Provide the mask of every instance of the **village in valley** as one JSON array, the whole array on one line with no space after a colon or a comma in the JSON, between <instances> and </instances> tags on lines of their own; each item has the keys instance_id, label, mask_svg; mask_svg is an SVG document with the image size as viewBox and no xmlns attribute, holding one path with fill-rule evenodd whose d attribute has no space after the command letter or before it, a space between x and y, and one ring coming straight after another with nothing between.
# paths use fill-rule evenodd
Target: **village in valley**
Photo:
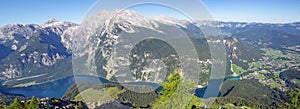
<instances>
[{"instance_id":1,"label":"village in valley","mask_svg":"<svg viewBox=\"0 0 300 109\"><path fill-rule=\"evenodd\" d=\"M284 92L288 91L289 89L287 85L287 79L289 78L284 78L285 76L281 73L286 71L289 70L294 70L299 72L300 64L300 56L299 51L300 51L299 47L293 47L296 49L286 49L286 51L282 51L268 48L264 48L262 49L264 52L262 58L256 62L249 63L249 68L247 69L246 70L234 64L233 65L238 67L233 67L232 69L234 73L236 73L241 74L240 79L257 79L259 82L272 88L276 88ZM300 82L297 78L295 78L291 80L290 81L296 84L299 84Z\"/></svg>"}]
</instances>

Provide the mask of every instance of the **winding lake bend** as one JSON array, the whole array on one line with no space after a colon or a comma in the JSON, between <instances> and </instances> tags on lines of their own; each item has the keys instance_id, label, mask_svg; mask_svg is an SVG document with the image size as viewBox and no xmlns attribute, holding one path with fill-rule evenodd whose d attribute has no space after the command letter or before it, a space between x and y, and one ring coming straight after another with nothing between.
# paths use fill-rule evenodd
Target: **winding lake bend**
<instances>
[{"instance_id":1,"label":"winding lake bend","mask_svg":"<svg viewBox=\"0 0 300 109\"><path fill-rule=\"evenodd\" d=\"M83 76L71 76L60 79L54 81L41 84L34 85L26 87L6 87L0 86L0 91L1 93L17 95L22 95L26 97L30 97L34 96L39 98L52 97L61 98L69 88L70 87L76 83L78 82L85 81L93 82L98 83L114 83L100 77L86 76L81 75ZM141 85L141 84L150 86L158 88L156 91L161 90L162 88L158 86L160 85L154 83L140 82L134 82L125 84L137 84ZM207 87L202 88L196 89L195 95L199 97L203 97L204 93L205 92ZM232 76L224 78L224 80L239 80L240 76L235 77ZM4 81L0 81L1 84Z\"/></svg>"},{"instance_id":2,"label":"winding lake bend","mask_svg":"<svg viewBox=\"0 0 300 109\"><path fill-rule=\"evenodd\" d=\"M0 86L0 91L1 93L18 95L22 95L26 97L30 97L34 96L39 98L50 97L55 97L59 98L63 96L68 89L70 87L76 83L77 82L86 81L98 83L109 83L111 82L107 80L102 78L89 76L71 76L67 77L50 82L49 82L42 84L34 85L26 87L14 87L16 88L6 87Z\"/></svg>"}]
</instances>

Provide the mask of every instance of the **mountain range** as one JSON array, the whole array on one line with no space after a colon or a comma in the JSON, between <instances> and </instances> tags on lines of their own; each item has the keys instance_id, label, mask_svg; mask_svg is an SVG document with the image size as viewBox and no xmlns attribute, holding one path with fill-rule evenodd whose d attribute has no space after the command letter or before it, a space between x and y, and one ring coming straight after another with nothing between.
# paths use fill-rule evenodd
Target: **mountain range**
<instances>
[{"instance_id":1,"label":"mountain range","mask_svg":"<svg viewBox=\"0 0 300 109\"><path fill-rule=\"evenodd\" d=\"M166 74L175 70L181 66L179 56L175 49L169 44L159 39L145 39L135 44L127 44L129 41L142 39L146 35L153 36L172 37L172 40L179 43L182 39L179 34L186 34L190 39L195 48L197 53L197 57L185 57L184 60L196 60L201 68L199 78L197 85L203 87L208 84L212 60L209 47L207 41L212 41L205 38L201 27L210 27L219 28L224 39L218 42L225 45L227 56L226 77L233 76L242 76L239 78L254 79L273 88L286 88L286 85L276 86L272 85L286 80L282 78L276 78L276 72L281 72L288 68L299 69L300 35L300 22L281 24L259 23L235 22L190 21L186 20L179 20L169 17L146 17L131 10L117 11L103 11L98 13L81 24L76 24L68 21L60 22L54 19L49 20L43 24L10 24L0 27L0 77L2 86L9 87L23 87L50 82L62 78L73 75L74 71L81 75L98 76L114 82L118 81L116 77L129 76L119 72L118 67L123 64L129 65L129 70L136 80L143 81L149 81L159 83L165 80L161 75ZM124 44L122 51L116 55L121 57L126 52L127 48L134 48L128 51L130 55L128 59L112 57L113 49L118 44ZM234 90L235 87L226 85L225 95L233 95L228 88ZM117 58L119 63L114 63L112 58ZM171 33L176 36L170 36L164 35ZM257 83L250 80L253 85ZM183 52L189 52L190 48ZM186 75L189 77L195 76L193 75ZM91 45L93 47L84 48ZM262 72L266 69L267 73ZM281 65L284 67L277 68ZM278 64L278 67L274 66Z\"/></svg>"},{"instance_id":2,"label":"mountain range","mask_svg":"<svg viewBox=\"0 0 300 109\"><path fill-rule=\"evenodd\" d=\"M72 51L71 47L72 43L72 37L69 33L79 27L78 24L65 21L66 22L60 22L54 19L52 19L43 24L11 24L1 27L0 32L0 42L1 51L0 56L1 62L0 71L2 80L6 80L17 79L21 80L29 78L40 77L46 76L55 78L60 77L56 75L68 75L68 73L72 73L71 60ZM238 63L245 68L248 66L241 61L253 61L257 60L261 57L259 52L262 52L257 48L265 46L277 49L282 49L286 46L294 46L299 45L300 23L298 22L286 24L272 24L256 23L234 22L216 22L215 25L210 22L198 21L194 22L179 20L169 17L161 17L147 18L133 11L127 10L118 15L115 21L110 21L115 23L111 28L130 33L137 31L148 31L159 32L158 28L165 26L172 26L180 29L192 35L195 34L199 36L193 40L198 51L201 54L200 59L208 59L209 57L208 48L205 42L205 38L201 38L202 35L200 27L203 26L214 26L220 28L225 38L229 54L234 63ZM107 21L102 20L118 12L119 11L102 11L94 18L101 19L94 22L88 22L83 24L99 23L98 24L100 28ZM114 31L106 33L111 37L99 36L97 37L101 39L92 39L95 41L97 40L104 45L114 42L113 36L119 34ZM101 64L99 71L109 73L109 71L102 68L102 66L106 66L110 63L108 62ZM108 58L99 56L99 59ZM132 65L140 69L138 66ZM91 37L92 35L85 37ZM102 56L106 56L103 53ZM103 76L107 76L104 73Z\"/></svg>"}]
</instances>

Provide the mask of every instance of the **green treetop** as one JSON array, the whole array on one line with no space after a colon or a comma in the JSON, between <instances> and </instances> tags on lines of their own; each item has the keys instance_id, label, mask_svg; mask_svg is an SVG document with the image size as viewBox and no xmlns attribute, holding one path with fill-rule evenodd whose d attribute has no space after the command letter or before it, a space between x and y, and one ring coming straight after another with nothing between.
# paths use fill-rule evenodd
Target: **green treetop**
<instances>
[{"instance_id":1,"label":"green treetop","mask_svg":"<svg viewBox=\"0 0 300 109\"><path fill-rule=\"evenodd\" d=\"M39 109L39 102L40 104L39 100L34 97L32 97L29 104L26 108L29 109Z\"/></svg>"},{"instance_id":2,"label":"green treetop","mask_svg":"<svg viewBox=\"0 0 300 109\"><path fill-rule=\"evenodd\" d=\"M160 92L161 96L157 99L155 103L152 104L153 108L156 109L185 109L198 108L203 105L203 104L200 99L192 94L191 93L194 87L195 86L193 82L187 80L185 81L182 79L179 73L179 70L176 70L174 73L170 74L170 75L167 79L167 81L162 83L163 90Z\"/></svg>"},{"instance_id":3,"label":"green treetop","mask_svg":"<svg viewBox=\"0 0 300 109\"><path fill-rule=\"evenodd\" d=\"M24 104L21 103L18 98L15 98L13 103L5 109L24 109L24 107L25 109Z\"/></svg>"}]
</instances>

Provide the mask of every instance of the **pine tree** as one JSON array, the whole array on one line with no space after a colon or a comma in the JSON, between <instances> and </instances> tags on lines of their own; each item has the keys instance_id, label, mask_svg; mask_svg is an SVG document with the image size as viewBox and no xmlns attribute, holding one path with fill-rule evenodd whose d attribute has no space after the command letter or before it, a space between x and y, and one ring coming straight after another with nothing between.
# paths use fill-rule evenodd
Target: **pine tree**
<instances>
[{"instance_id":1,"label":"pine tree","mask_svg":"<svg viewBox=\"0 0 300 109\"><path fill-rule=\"evenodd\" d=\"M4 109L4 106L2 102L0 104L0 109Z\"/></svg>"},{"instance_id":2,"label":"pine tree","mask_svg":"<svg viewBox=\"0 0 300 109\"><path fill-rule=\"evenodd\" d=\"M170 75L167 79L167 82L163 82L162 84L163 90L160 92L161 96L157 99L155 103L152 104L153 108L156 109L184 109L199 108L204 105L201 100L192 94L191 93L191 92L194 87L195 86L193 82L187 80L183 81L179 73L179 70L176 70L175 72Z\"/></svg>"},{"instance_id":3,"label":"pine tree","mask_svg":"<svg viewBox=\"0 0 300 109\"><path fill-rule=\"evenodd\" d=\"M288 97L289 95L290 100L290 103L286 103L288 107L288 109L295 109L299 108L299 104L300 100L299 102L300 94L300 90L298 89L294 89L290 91Z\"/></svg>"},{"instance_id":4,"label":"pine tree","mask_svg":"<svg viewBox=\"0 0 300 109\"><path fill-rule=\"evenodd\" d=\"M178 86L181 80L180 74L177 71L173 73L167 78L168 82L163 82L162 84L163 90L160 92L162 96L153 104L153 106L157 106L161 104L171 97L177 89Z\"/></svg>"},{"instance_id":5,"label":"pine tree","mask_svg":"<svg viewBox=\"0 0 300 109\"><path fill-rule=\"evenodd\" d=\"M32 97L28 106L27 109L39 109L39 102L40 104L39 100L34 97Z\"/></svg>"},{"instance_id":6,"label":"pine tree","mask_svg":"<svg viewBox=\"0 0 300 109\"><path fill-rule=\"evenodd\" d=\"M21 103L18 98L15 98L13 103L5 109L24 109L24 107L25 109L24 104Z\"/></svg>"},{"instance_id":7,"label":"pine tree","mask_svg":"<svg viewBox=\"0 0 300 109\"><path fill-rule=\"evenodd\" d=\"M78 102L78 105L74 107L76 108L74 109L85 109L85 106L83 102L82 101Z\"/></svg>"}]
</instances>

